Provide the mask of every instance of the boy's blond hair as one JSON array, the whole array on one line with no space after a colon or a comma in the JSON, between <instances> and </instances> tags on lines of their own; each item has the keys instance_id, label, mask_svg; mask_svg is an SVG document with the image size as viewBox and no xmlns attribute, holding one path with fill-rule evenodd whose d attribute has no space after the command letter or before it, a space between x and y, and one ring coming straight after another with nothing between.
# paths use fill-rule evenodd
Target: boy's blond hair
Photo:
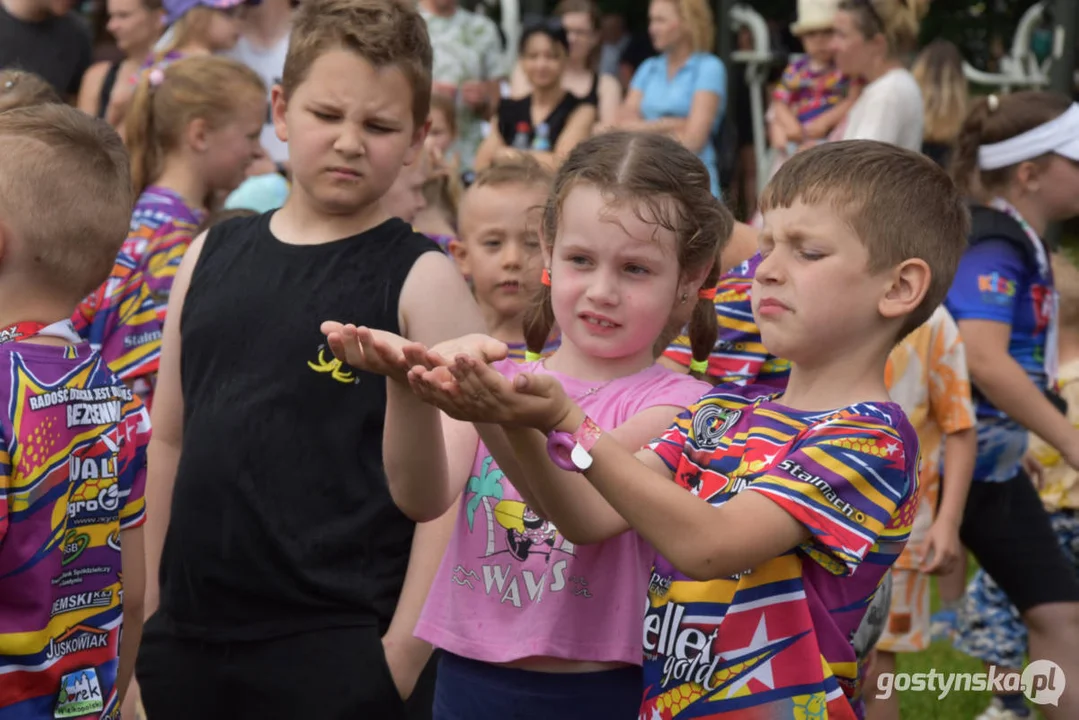
<instances>
[{"instance_id":1,"label":"boy's blond hair","mask_svg":"<svg viewBox=\"0 0 1079 720\"><path fill-rule=\"evenodd\" d=\"M822 144L798 153L784 164L762 193L760 204L762 212L789 207L798 201L808 205L830 205L849 224L868 250L868 271L876 274L910 259L924 259L931 271L929 288L922 302L903 323L897 341L926 321L945 298L965 248L970 227L970 214L963 198L945 171L923 155L886 143L864 140L853 140Z\"/></svg>"},{"instance_id":2,"label":"boy's blond hair","mask_svg":"<svg viewBox=\"0 0 1079 720\"><path fill-rule=\"evenodd\" d=\"M468 189L464 191L460 205L462 216L468 207L464 200L481 188L500 188L513 185L522 188L534 188L543 192L544 200L550 191L554 176L552 172L528 154L522 154L496 159L487 167L476 175L475 179ZM456 226L462 235L461 239L468 240L466 229L470 225L460 216ZM541 204L534 207L521 206L520 211L524 213L544 208Z\"/></svg>"},{"instance_id":3,"label":"boy's blond hair","mask_svg":"<svg viewBox=\"0 0 1079 720\"><path fill-rule=\"evenodd\" d=\"M430 107L433 53L425 21L410 3L397 0L304 0L295 15L281 83L285 99L289 98L306 78L314 62L325 53L338 49L354 52L377 68L396 67L403 73L411 85L413 118L416 129L426 124Z\"/></svg>"},{"instance_id":4,"label":"boy's blond hair","mask_svg":"<svg viewBox=\"0 0 1079 720\"><path fill-rule=\"evenodd\" d=\"M51 85L41 77L31 72L14 69L0 70L0 112L16 108L47 104L61 104L63 100Z\"/></svg>"},{"instance_id":5,"label":"boy's blond hair","mask_svg":"<svg viewBox=\"0 0 1079 720\"><path fill-rule=\"evenodd\" d=\"M539 185L549 190L554 177L553 173L527 153L509 157L496 159L486 168L478 173L471 187L496 187L513 184L530 185Z\"/></svg>"},{"instance_id":6,"label":"boy's blond hair","mask_svg":"<svg viewBox=\"0 0 1079 720\"><path fill-rule=\"evenodd\" d=\"M0 226L15 239L11 254L5 253L3 260L17 262L19 270L73 302L81 299L106 280L128 231L133 202L128 156L120 137L108 124L62 104L48 104L0 112Z\"/></svg>"}]
</instances>

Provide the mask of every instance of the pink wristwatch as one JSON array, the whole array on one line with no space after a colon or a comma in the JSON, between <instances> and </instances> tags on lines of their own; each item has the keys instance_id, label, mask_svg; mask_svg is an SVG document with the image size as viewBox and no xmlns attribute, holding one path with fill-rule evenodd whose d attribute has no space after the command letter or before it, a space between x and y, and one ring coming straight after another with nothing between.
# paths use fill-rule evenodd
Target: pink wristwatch
<instances>
[{"instance_id":1,"label":"pink wristwatch","mask_svg":"<svg viewBox=\"0 0 1079 720\"><path fill-rule=\"evenodd\" d=\"M571 433L556 430L549 432L547 446L548 452L553 462L561 469L572 472L583 472L589 469L594 461L590 452L603 432L590 417L586 416L575 432Z\"/></svg>"}]
</instances>

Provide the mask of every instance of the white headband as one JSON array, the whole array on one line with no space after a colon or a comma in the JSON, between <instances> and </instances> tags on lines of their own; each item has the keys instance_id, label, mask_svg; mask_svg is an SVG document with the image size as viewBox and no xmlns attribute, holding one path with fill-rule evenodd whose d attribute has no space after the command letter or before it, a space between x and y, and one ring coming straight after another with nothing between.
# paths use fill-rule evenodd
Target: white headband
<instances>
[{"instance_id":1,"label":"white headband","mask_svg":"<svg viewBox=\"0 0 1079 720\"><path fill-rule=\"evenodd\" d=\"M1056 152L1070 159L1079 161L1079 103L1073 103L1065 113L1050 121L1002 142L979 146L979 169L984 170L992 170L1011 166L1024 161L1033 159L1050 152Z\"/></svg>"}]
</instances>

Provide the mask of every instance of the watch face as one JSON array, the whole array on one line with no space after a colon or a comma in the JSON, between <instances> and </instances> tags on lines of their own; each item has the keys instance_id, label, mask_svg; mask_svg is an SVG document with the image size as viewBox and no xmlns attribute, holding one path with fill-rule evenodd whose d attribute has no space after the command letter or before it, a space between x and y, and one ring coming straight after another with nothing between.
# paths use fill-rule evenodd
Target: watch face
<instances>
[{"instance_id":1,"label":"watch face","mask_svg":"<svg viewBox=\"0 0 1079 720\"><path fill-rule=\"evenodd\" d=\"M579 444L576 443L570 455L571 460L576 467L583 471L589 469L593 462L592 456Z\"/></svg>"}]
</instances>

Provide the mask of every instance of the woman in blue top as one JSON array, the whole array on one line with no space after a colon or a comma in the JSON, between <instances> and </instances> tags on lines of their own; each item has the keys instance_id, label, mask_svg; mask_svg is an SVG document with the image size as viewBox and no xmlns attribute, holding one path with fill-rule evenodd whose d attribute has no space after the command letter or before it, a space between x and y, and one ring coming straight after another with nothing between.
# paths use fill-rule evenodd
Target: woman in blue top
<instances>
[{"instance_id":1,"label":"woman in blue top","mask_svg":"<svg viewBox=\"0 0 1079 720\"><path fill-rule=\"evenodd\" d=\"M1079 469L1079 433L1046 394L1055 387L1056 349L1056 298L1048 249L1041 239L1050 223L1079 215L1079 106L1062 95L1042 92L1024 92L1002 97L991 95L974 105L959 136L953 176L961 187L969 188L976 175L988 207L974 208L975 223L970 246L961 261L945 305L958 323L967 352L970 375L976 391L978 458L960 532L963 542L1020 613L1028 631L1031 660L1048 659L1058 663L1066 677L1079 677L1079 584L1073 566L1062 554L1044 507L1021 463L1031 431L1058 450L1066 463ZM1047 719L1079 717L1079 683L1066 687L1057 707L1043 707Z\"/></svg>"},{"instance_id":2,"label":"woman in blue top","mask_svg":"<svg viewBox=\"0 0 1079 720\"><path fill-rule=\"evenodd\" d=\"M717 159L714 141L724 114L727 91L726 69L721 60L712 54L715 32L712 12L706 0L652 0L649 10L649 32L653 45L662 54L644 61L634 75L628 94L615 121L615 126L622 129L664 133L672 136L700 157L711 175L713 195L719 196Z\"/></svg>"}]
</instances>

